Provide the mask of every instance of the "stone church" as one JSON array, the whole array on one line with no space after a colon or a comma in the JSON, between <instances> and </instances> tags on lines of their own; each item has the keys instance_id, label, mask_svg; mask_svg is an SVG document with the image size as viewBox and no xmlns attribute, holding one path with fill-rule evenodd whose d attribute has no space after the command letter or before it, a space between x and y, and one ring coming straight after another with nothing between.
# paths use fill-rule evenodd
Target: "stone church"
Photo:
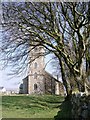
<instances>
[{"instance_id":1,"label":"stone church","mask_svg":"<svg viewBox=\"0 0 90 120\"><path fill-rule=\"evenodd\" d=\"M34 61L30 64L29 70L30 68L28 76L22 80L23 82L20 86L20 93L25 94L55 94L60 95L64 94L64 88L62 83L51 75L51 74L45 71L45 67L44 54L45 52L43 47L38 46L34 48L30 53L30 60Z\"/></svg>"}]
</instances>

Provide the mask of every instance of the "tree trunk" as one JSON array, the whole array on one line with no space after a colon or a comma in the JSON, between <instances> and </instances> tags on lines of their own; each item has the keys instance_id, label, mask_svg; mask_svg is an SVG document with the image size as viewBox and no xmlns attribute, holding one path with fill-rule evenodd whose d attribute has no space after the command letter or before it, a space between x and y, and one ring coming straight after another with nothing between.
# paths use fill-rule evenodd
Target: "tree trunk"
<instances>
[{"instance_id":1,"label":"tree trunk","mask_svg":"<svg viewBox=\"0 0 90 120\"><path fill-rule=\"evenodd\" d=\"M70 87L69 89L68 84L65 76L65 72L63 71L65 71L64 67L63 62L60 58L59 61L61 69L62 78L63 84L65 88L67 96L66 95L67 99L70 95L71 97L72 91L71 89L70 91Z\"/></svg>"},{"instance_id":2,"label":"tree trunk","mask_svg":"<svg viewBox=\"0 0 90 120\"><path fill-rule=\"evenodd\" d=\"M79 92L85 92L85 78L82 74L82 76L77 76L76 78L78 82L77 81L77 85Z\"/></svg>"}]
</instances>

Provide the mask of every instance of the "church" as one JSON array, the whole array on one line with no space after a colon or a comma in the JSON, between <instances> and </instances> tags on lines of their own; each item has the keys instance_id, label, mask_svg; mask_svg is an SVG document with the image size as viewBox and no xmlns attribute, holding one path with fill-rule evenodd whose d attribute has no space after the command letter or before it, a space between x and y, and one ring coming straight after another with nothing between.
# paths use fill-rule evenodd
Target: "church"
<instances>
[{"instance_id":1,"label":"church","mask_svg":"<svg viewBox=\"0 0 90 120\"><path fill-rule=\"evenodd\" d=\"M42 46L38 46L33 49L31 51L29 57L30 55L30 60L32 61L29 67L29 72L28 76L26 76L22 81L24 82L20 85L20 89L19 93L24 94L50 94L63 95L64 93L64 89L63 85L59 80L54 77L49 73L46 71L45 70L45 59L44 54L45 52L43 47Z\"/></svg>"}]
</instances>

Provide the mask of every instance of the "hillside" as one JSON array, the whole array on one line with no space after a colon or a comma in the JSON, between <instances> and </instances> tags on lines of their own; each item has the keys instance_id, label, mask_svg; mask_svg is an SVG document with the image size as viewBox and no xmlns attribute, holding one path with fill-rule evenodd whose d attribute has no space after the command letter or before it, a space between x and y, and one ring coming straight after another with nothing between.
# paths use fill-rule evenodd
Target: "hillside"
<instances>
[{"instance_id":1,"label":"hillside","mask_svg":"<svg viewBox=\"0 0 90 120\"><path fill-rule=\"evenodd\" d=\"M22 96L3 96L2 99L2 117L5 118L52 118L56 115L58 114L56 113L60 110L59 107L63 100L64 100L63 97L53 95L49 95L35 96L34 95L32 96L20 95Z\"/></svg>"}]
</instances>

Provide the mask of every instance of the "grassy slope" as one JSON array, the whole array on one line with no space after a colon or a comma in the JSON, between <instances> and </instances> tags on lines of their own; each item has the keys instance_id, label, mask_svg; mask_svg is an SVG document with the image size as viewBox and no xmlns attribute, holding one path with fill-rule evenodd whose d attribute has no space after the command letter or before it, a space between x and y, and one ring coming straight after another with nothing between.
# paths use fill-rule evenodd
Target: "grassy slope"
<instances>
[{"instance_id":1,"label":"grassy slope","mask_svg":"<svg viewBox=\"0 0 90 120\"><path fill-rule=\"evenodd\" d=\"M36 96L27 96L23 95L25 96L3 96L2 99L2 106L3 110L2 108L3 115L2 113L3 118L53 118L56 114L57 116L57 112L60 110L59 107L60 105L63 100L63 97L50 95Z\"/></svg>"}]
</instances>

